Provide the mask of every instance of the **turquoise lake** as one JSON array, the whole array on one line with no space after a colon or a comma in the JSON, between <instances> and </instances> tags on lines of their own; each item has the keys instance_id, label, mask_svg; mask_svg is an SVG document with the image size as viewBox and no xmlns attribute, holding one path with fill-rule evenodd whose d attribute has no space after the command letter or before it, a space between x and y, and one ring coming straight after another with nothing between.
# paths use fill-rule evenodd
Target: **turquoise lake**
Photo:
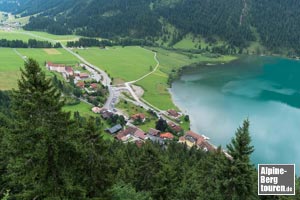
<instances>
[{"instance_id":1,"label":"turquoise lake","mask_svg":"<svg viewBox=\"0 0 300 200\"><path fill-rule=\"evenodd\" d=\"M225 147L234 135L237 127L241 125L244 119L249 118L252 143L255 147L255 151L252 156L253 163L268 163L295 164L299 169L300 160L300 61L274 57L267 57L249 56L227 64L210 66L204 66L197 69L186 71L179 81L174 82L171 90L174 102L185 113L190 115L191 121L191 129L201 134L208 136L213 144Z\"/></svg>"}]
</instances>

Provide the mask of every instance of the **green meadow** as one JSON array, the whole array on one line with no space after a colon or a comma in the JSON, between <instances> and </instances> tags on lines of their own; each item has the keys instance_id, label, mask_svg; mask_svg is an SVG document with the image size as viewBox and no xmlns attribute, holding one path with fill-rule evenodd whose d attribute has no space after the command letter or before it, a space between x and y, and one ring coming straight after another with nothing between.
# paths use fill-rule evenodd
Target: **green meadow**
<instances>
[{"instance_id":1,"label":"green meadow","mask_svg":"<svg viewBox=\"0 0 300 200\"><path fill-rule=\"evenodd\" d=\"M74 35L56 35L44 32L34 31L29 31L19 30L21 31L17 31L21 34L28 34L33 35L34 38L35 34L37 36L46 38L54 40L62 41L66 41L77 40L81 37L80 36Z\"/></svg>"},{"instance_id":2,"label":"green meadow","mask_svg":"<svg viewBox=\"0 0 300 200\"><path fill-rule=\"evenodd\" d=\"M24 62L13 50L14 49L6 48L0 48L0 90L9 90L17 87L17 81L20 76L20 68L23 66Z\"/></svg>"},{"instance_id":3,"label":"green meadow","mask_svg":"<svg viewBox=\"0 0 300 200\"><path fill-rule=\"evenodd\" d=\"M74 112L78 111L79 112L81 116L87 117L91 116L95 117L100 115L98 113L98 115L94 113L91 111L92 107L92 106L83 102L80 102L80 103L76 105L72 105L64 106L63 109L64 111L69 112L70 112L72 117L73 117Z\"/></svg>"},{"instance_id":4,"label":"green meadow","mask_svg":"<svg viewBox=\"0 0 300 200\"><path fill-rule=\"evenodd\" d=\"M156 63L154 59L154 53L148 50L144 49L140 47L134 47L109 47L108 49L92 48L85 49L81 50L76 48L74 51L91 63L99 67L104 70L109 74L115 79L120 79L124 81L131 81L135 80L144 75L150 72L150 66L155 67Z\"/></svg>"},{"instance_id":5,"label":"green meadow","mask_svg":"<svg viewBox=\"0 0 300 200\"><path fill-rule=\"evenodd\" d=\"M14 49L8 48L0 48L0 90L8 90L17 87L17 81L20 76L20 68L23 67L24 63L20 56L16 53ZM29 58L33 58L38 61L40 65L45 71L47 76L52 76L53 74L52 72L46 71L44 66L46 61L50 61L56 63L60 63L73 65L78 63L78 59L63 49L55 49L57 54L49 54L43 49L16 49L20 54Z\"/></svg>"},{"instance_id":6,"label":"green meadow","mask_svg":"<svg viewBox=\"0 0 300 200\"><path fill-rule=\"evenodd\" d=\"M45 63L46 61L50 61L56 63L73 65L79 62L79 60L74 56L65 50L61 48L55 49L57 51L53 53L46 52L45 49L36 48L32 49L29 49L25 48L23 49L17 49L19 53L28 58L33 58L38 61L41 66L45 66Z\"/></svg>"},{"instance_id":7,"label":"green meadow","mask_svg":"<svg viewBox=\"0 0 300 200\"><path fill-rule=\"evenodd\" d=\"M15 40L21 40L25 42L26 42L30 39L35 39L35 37L19 32L5 31L1 30L0 33L0 39Z\"/></svg>"}]
</instances>

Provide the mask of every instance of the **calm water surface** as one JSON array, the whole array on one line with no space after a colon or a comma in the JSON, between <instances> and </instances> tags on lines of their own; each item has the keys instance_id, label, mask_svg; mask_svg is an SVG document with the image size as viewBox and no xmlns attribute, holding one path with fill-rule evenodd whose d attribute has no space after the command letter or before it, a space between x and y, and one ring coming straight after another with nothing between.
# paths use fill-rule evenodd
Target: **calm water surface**
<instances>
[{"instance_id":1,"label":"calm water surface","mask_svg":"<svg viewBox=\"0 0 300 200\"><path fill-rule=\"evenodd\" d=\"M300 164L300 61L286 59L273 57L246 57L228 64L213 66L206 66L199 69L187 72L182 76L180 80L174 83L171 90L174 101L183 111L191 116L192 130L210 137L212 143L224 146L229 143L237 128L245 118L249 118L251 125L250 131L255 149L252 159L254 163L295 163L298 169Z\"/></svg>"}]
</instances>

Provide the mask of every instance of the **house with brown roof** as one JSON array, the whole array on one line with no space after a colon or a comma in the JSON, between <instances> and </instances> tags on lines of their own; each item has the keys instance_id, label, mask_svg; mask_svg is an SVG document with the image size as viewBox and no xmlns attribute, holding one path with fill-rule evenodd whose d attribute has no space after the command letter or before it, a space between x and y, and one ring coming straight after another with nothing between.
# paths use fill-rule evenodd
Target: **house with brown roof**
<instances>
[{"instance_id":1,"label":"house with brown roof","mask_svg":"<svg viewBox=\"0 0 300 200\"><path fill-rule=\"evenodd\" d=\"M146 133L140 129L136 127L130 126L124 130L120 131L116 136L116 139L119 140L124 141L128 141L131 137L132 141L140 140L144 141L144 140L148 139L148 137Z\"/></svg>"},{"instance_id":2,"label":"house with brown roof","mask_svg":"<svg viewBox=\"0 0 300 200\"><path fill-rule=\"evenodd\" d=\"M148 139L148 138L145 132L140 129L138 129L134 132L134 136L142 140L144 140Z\"/></svg>"},{"instance_id":3,"label":"house with brown roof","mask_svg":"<svg viewBox=\"0 0 300 200\"><path fill-rule=\"evenodd\" d=\"M85 87L85 83L83 82L78 82L77 81L76 86L83 89Z\"/></svg>"},{"instance_id":4,"label":"house with brown roof","mask_svg":"<svg viewBox=\"0 0 300 200\"><path fill-rule=\"evenodd\" d=\"M160 138L165 139L169 139L170 140L174 139L174 135L169 132L165 132L167 133L162 133L160 134Z\"/></svg>"},{"instance_id":5,"label":"house with brown roof","mask_svg":"<svg viewBox=\"0 0 300 200\"><path fill-rule=\"evenodd\" d=\"M135 114L131 116L131 119L134 121L141 120L141 122L145 122L146 118L144 114L142 113L137 113L139 114Z\"/></svg>"},{"instance_id":6,"label":"house with brown roof","mask_svg":"<svg viewBox=\"0 0 300 200\"><path fill-rule=\"evenodd\" d=\"M79 75L80 79L85 79L89 78L89 74L85 73L80 73Z\"/></svg>"},{"instance_id":7,"label":"house with brown roof","mask_svg":"<svg viewBox=\"0 0 300 200\"><path fill-rule=\"evenodd\" d=\"M182 131L183 129L178 125L177 125L174 123L170 121L168 123L169 128L176 133L178 133Z\"/></svg>"},{"instance_id":8,"label":"house with brown roof","mask_svg":"<svg viewBox=\"0 0 300 200\"><path fill-rule=\"evenodd\" d=\"M103 108L102 110L101 108L100 114L102 117L102 118L106 120L107 119L111 118L114 114L114 113L107 109Z\"/></svg>"},{"instance_id":9,"label":"house with brown roof","mask_svg":"<svg viewBox=\"0 0 300 200\"><path fill-rule=\"evenodd\" d=\"M130 135L134 135L134 134L138 128L136 127L132 127L130 126L128 127L124 130L121 131L114 137L118 140L122 141L126 141L130 136Z\"/></svg>"},{"instance_id":10,"label":"house with brown roof","mask_svg":"<svg viewBox=\"0 0 300 200\"><path fill-rule=\"evenodd\" d=\"M181 114L175 110L171 109L167 111L168 115L174 118L177 118L181 116Z\"/></svg>"},{"instance_id":11,"label":"house with brown roof","mask_svg":"<svg viewBox=\"0 0 300 200\"><path fill-rule=\"evenodd\" d=\"M151 128L148 130L148 134L152 135L153 136L159 136L160 132L160 131L153 128Z\"/></svg>"}]
</instances>

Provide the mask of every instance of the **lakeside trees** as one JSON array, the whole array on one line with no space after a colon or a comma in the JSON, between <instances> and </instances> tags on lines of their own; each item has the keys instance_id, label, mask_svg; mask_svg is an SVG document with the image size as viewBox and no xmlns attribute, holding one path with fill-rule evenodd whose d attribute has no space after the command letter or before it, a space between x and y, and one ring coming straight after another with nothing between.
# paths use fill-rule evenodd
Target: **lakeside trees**
<instances>
[{"instance_id":1,"label":"lakeside trees","mask_svg":"<svg viewBox=\"0 0 300 200\"><path fill-rule=\"evenodd\" d=\"M18 84L19 88L11 94L4 92L0 92L0 199L10 190L9 199L102 199L164 199L169 200L180 199L202 199L217 200L240 199L261 199L257 196L256 177L255 167L250 163L250 156L253 151L249 134L249 122L245 121L242 127L237 130L236 135L228 146L229 151L234 159L228 159L220 148L215 152L204 152L193 147L190 150L187 146L170 141L167 147L148 141L139 147L133 143L124 144L116 141L105 141L102 137L102 128L95 118L84 119L77 112L74 119L70 119L70 114L61 110L63 104L60 93L39 67L36 61L29 58ZM298 194L290 199L299 198Z\"/></svg>"}]
</instances>

